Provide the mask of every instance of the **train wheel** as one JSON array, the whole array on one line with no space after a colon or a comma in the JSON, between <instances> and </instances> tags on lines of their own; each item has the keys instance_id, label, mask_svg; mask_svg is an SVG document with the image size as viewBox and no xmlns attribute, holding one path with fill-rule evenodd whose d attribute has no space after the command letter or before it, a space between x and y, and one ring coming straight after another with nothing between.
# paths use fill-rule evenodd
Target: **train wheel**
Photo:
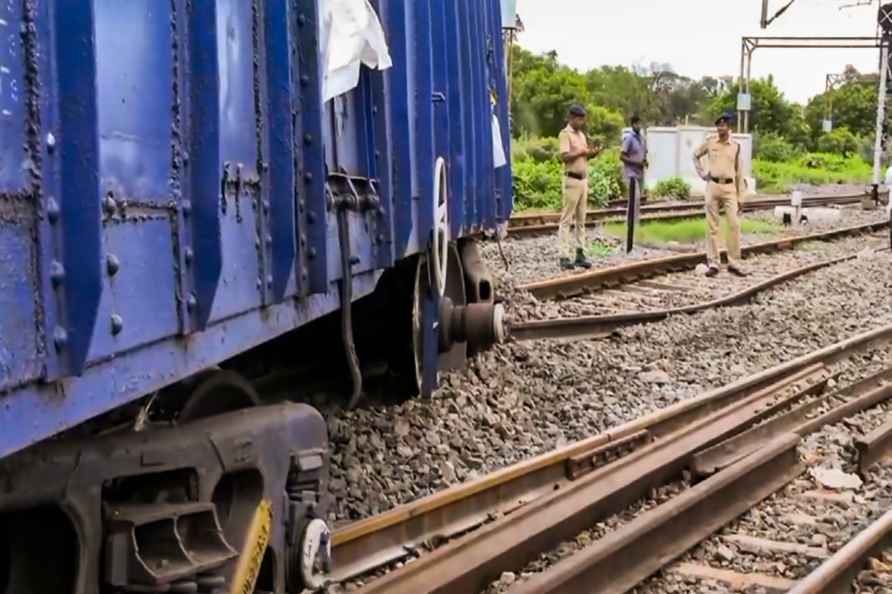
<instances>
[{"instance_id":1,"label":"train wheel","mask_svg":"<svg viewBox=\"0 0 892 594\"><path fill-rule=\"evenodd\" d=\"M450 231L448 193L448 178L446 162L442 157L437 159L434 172L433 211L434 216L431 246L429 258L432 279L438 295L442 297L447 294L448 281L451 273L450 266L451 253L454 247L450 242Z\"/></svg>"},{"instance_id":2,"label":"train wheel","mask_svg":"<svg viewBox=\"0 0 892 594\"><path fill-rule=\"evenodd\" d=\"M420 257L415 267L411 310L412 326L411 339L414 382L413 393L429 397L439 381L439 371L464 367L467 356L467 342L456 343L443 353L440 347L438 299L432 300L433 271L426 257ZM444 293L443 297L449 299L454 305L465 305L467 300L460 258L456 248L453 243L447 249L445 273L442 277ZM434 353L425 355L428 349ZM426 312L425 307L433 309Z\"/></svg>"},{"instance_id":3,"label":"train wheel","mask_svg":"<svg viewBox=\"0 0 892 594\"><path fill-rule=\"evenodd\" d=\"M423 388L425 369L424 347L425 331L432 331L425 322L425 305L431 286L428 263L428 259L423 256L418 258L414 272L411 313L411 352L412 362L411 395L423 394Z\"/></svg>"},{"instance_id":4,"label":"train wheel","mask_svg":"<svg viewBox=\"0 0 892 594\"><path fill-rule=\"evenodd\" d=\"M187 396L177 419L182 423L259 405L261 401L256 390L247 380L237 373L230 371L219 370L206 373L201 377Z\"/></svg>"}]
</instances>

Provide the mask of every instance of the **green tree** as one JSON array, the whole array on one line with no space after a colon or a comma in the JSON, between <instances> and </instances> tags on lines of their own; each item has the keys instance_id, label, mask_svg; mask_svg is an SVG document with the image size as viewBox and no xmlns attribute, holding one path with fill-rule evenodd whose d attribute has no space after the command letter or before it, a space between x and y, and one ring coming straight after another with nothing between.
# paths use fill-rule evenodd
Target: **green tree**
<instances>
[{"instance_id":1,"label":"green tree","mask_svg":"<svg viewBox=\"0 0 892 594\"><path fill-rule=\"evenodd\" d=\"M604 66L588 72L585 77L591 103L606 107L623 115L625 119L634 114L640 115L647 123L657 123L661 118L661 113L659 101L651 86L651 80L623 66Z\"/></svg>"},{"instance_id":2,"label":"green tree","mask_svg":"<svg viewBox=\"0 0 892 594\"><path fill-rule=\"evenodd\" d=\"M854 154L858 153L860 146L859 140L851 131L844 127L840 127L833 130L832 132L823 134L818 140L817 145L818 152L840 155L846 158Z\"/></svg>"},{"instance_id":3,"label":"green tree","mask_svg":"<svg viewBox=\"0 0 892 594\"><path fill-rule=\"evenodd\" d=\"M608 108L597 105L589 105L587 108L588 113L587 124L587 130L590 136L599 140L606 146L618 144L621 139L621 134L625 124L625 118L619 113Z\"/></svg>"},{"instance_id":4,"label":"green tree","mask_svg":"<svg viewBox=\"0 0 892 594\"><path fill-rule=\"evenodd\" d=\"M785 139L793 145L798 150L808 150L812 145L812 139L813 129L806 119L804 107L798 104L793 104L790 118L784 132Z\"/></svg>"},{"instance_id":5,"label":"green tree","mask_svg":"<svg viewBox=\"0 0 892 594\"><path fill-rule=\"evenodd\" d=\"M773 76L768 78L751 81L752 106L751 119L751 130L755 132L768 133L773 133L785 136L790 132L789 127L795 111L792 104L787 101L774 83ZM733 84L709 103L707 114L712 121L724 112L736 112L737 100L739 85Z\"/></svg>"},{"instance_id":6,"label":"green tree","mask_svg":"<svg viewBox=\"0 0 892 594\"><path fill-rule=\"evenodd\" d=\"M590 100L584 77L574 70L560 64L554 52L540 56L536 56L521 48L516 48L512 85L512 107L513 129L516 135L556 136L565 124L568 107L574 103L586 103Z\"/></svg>"},{"instance_id":7,"label":"green tree","mask_svg":"<svg viewBox=\"0 0 892 594\"><path fill-rule=\"evenodd\" d=\"M852 133L859 136L873 136L876 123L877 91L875 84L871 84L859 81L852 81L837 89L814 97L808 104L805 110L805 117L812 129L814 138L823 133L822 123L827 116L828 101L832 100L832 119L834 128L846 128Z\"/></svg>"}]
</instances>

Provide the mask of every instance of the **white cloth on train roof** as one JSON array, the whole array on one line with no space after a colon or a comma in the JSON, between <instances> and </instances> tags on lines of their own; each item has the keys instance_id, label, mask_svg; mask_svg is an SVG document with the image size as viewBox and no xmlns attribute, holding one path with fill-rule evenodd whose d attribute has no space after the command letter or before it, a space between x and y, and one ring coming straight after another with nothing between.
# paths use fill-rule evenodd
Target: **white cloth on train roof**
<instances>
[{"instance_id":1,"label":"white cloth on train roof","mask_svg":"<svg viewBox=\"0 0 892 594\"><path fill-rule=\"evenodd\" d=\"M504 166L508 163L503 141L500 122L496 113L492 113L492 120L493 151L494 167L496 169Z\"/></svg>"},{"instance_id":2,"label":"white cloth on train roof","mask_svg":"<svg viewBox=\"0 0 892 594\"><path fill-rule=\"evenodd\" d=\"M323 91L323 101L327 102L337 96L348 92L359 85L360 65L364 64L370 68L384 70L393 66L383 28L377 15L369 0L321 0L320 5L320 47L323 51L322 60L324 74Z\"/></svg>"}]
</instances>

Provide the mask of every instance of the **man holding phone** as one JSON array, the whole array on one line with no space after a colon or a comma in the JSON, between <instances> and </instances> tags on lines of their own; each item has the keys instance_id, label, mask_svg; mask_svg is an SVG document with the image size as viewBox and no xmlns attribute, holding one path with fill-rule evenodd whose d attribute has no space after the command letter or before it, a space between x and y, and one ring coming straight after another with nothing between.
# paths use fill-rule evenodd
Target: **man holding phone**
<instances>
[{"instance_id":1,"label":"man holding phone","mask_svg":"<svg viewBox=\"0 0 892 594\"><path fill-rule=\"evenodd\" d=\"M592 267L592 262L585 256L585 231L588 191L588 160L597 156L602 151L601 147L590 148L584 130L587 115L586 110L580 105L573 105L569 110L567 127L559 133L559 149L564 168L562 191L563 195L563 205L558 234L560 253L560 268L566 270L571 270L577 267L588 269ZM570 227L575 221L575 242L571 241ZM575 260L572 256L575 243Z\"/></svg>"}]
</instances>

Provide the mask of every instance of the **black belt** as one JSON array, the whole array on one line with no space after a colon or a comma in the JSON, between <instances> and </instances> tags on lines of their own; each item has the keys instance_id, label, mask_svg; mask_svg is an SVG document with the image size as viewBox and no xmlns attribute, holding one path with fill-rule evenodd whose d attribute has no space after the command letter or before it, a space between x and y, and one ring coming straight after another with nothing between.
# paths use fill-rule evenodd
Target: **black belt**
<instances>
[{"instance_id":1,"label":"black belt","mask_svg":"<svg viewBox=\"0 0 892 594\"><path fill-rule=\"evenodd\" d=\"M718 178L710 176L711 181L718 184L731 184L735 182L734 178Z\"/></svg>"},{"instance_id":2,"label":"black belt","mask_svg":"<svg viewBox=\"0 0 892 594\"><path fill-rule=\"evenodd\" d=\"M566 176L577 180L582 181L586 179L586 176L582 174L571 172L565 172Z\"/></svg>"}]
</instances>

